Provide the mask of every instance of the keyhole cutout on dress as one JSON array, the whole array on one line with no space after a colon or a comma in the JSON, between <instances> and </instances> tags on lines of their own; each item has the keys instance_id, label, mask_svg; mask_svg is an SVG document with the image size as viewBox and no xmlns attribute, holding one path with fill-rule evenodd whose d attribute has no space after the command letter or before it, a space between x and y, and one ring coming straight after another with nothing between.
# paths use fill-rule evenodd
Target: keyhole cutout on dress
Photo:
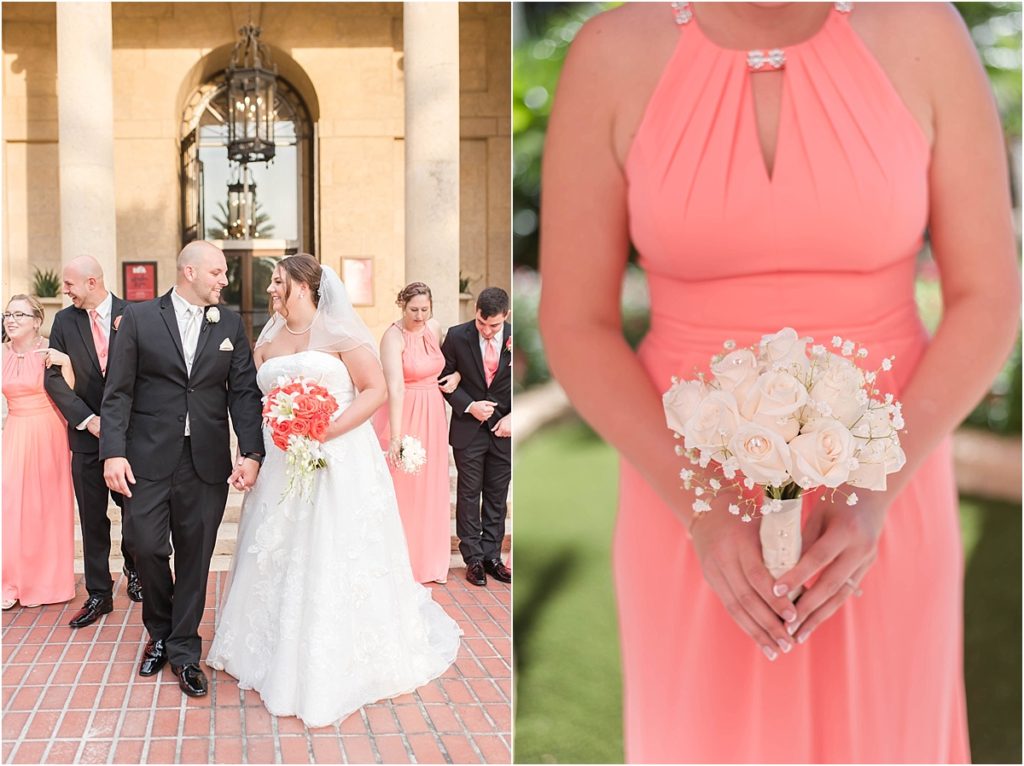
<instances>
[{"instance_id":1,"label":"keyhole cutout on dress","mask_svg":"<svg viewBox=\"0 0 1024 766\"><path fill-rule=\"evenodd\" d=\"M779 144L781 115L784 92L784 70L748 72L751 107L758 145L765 172L769 181L774 178Z\"/></svg>"}]
</instances>

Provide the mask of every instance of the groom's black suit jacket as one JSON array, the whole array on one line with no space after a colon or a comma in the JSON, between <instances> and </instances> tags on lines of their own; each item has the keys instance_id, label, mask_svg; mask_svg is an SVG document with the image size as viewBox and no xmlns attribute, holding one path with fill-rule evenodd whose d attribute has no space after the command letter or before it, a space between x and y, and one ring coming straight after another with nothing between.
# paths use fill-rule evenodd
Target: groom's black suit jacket
<instances>
[{"instance_id":1,"label":"groom's black suit jacket","mask_svg":"<svg viewBox=\"0 0 1024 766\"><path fill-rule=\"evenodd\" d=\"M205 310L190 376L186 368L171 292L153 300L128 306L124 311L113 356L109 359L107 381L101 412L100 460L126 456L135 476L153 480L166 479L174 471L183 446L186 411L189 416L192 459L198 476L205 482L213 484L225 483L232 470L228 416L229 410L241 453L265 453L261 428L262 405L250 346L240 316L224 307L219 307L219 322L210 323ZM228 340L232 349L220 348Z\"/></svg>"},{"instance_id":2,"label":"groom's black suit jacket","mask_svg":"<svg viewBox=\"0 0 1024 766\"><path fill-rule=\"evenodd\" d=\"M77 426L90 415L99 415L104 391L105 379L102 374L92 334L92 328L87 311L69 305L55 315L49 340L50 347L69 355L75 376L75 384L73 389L67 385L60 368L54 365L47 370L44 381L46 391L67 421L70 448L72 452L97 453L99 441L86 429L78 430ZM113 356L117 338L116 319L122 315L127 302L112 294L111 324L108 342L108 365Z\"/></svg>"},{"instance_id":3,"label":"groom's black suit jacket","mask_svg":"<svg viewBox=\"0 0 1024 766\"><path fill-rule=\"evenodd\" d=\"M461 375L460 384L453 393L445 395L452 409L449 437L450 445L456 449L466 448L481 428L492 429L499 419L511 411L511 353L508 349L508 341L511 337L511 326L507 322L503 324L501 347L497 372L489 387L486 382L478 332L474 320L450 328L441 348L446 361L442 376L457 370ZM491 400L496 403L493 415L485 424L465 411L473 401ZM494 438L499 449L511 451L511 438Z\"/></svg>"}]
</instances>

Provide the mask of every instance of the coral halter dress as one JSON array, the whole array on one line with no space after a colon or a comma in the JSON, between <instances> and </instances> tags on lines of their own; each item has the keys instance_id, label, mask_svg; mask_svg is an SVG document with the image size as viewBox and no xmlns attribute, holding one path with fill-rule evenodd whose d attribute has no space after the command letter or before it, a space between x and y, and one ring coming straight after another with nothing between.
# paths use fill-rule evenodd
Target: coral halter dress
<instances>
[{"instance_id":1,"label":"coral halter dress","mask_svg":"<svg viewBox=\"0 0 1024 766\"><path fill-rule=\"evenodd\" d=\"M895 368L879 375L879 389L899 395L929 342L914 301L915 261L927 222L930 145L884 71L849 23L850 3L837 3L815 35L783 49L744 51L721 48L704 35L689 3L674 3L680 38L646 109L626 162L630 231L651 285L651 329L638 354L658 391L669 389L671 375L690 377L730 338L745 346L787 325L825 345L835 334L868 347L870 367L895 353ZM626 753L629 762L960 762L969 761L962 665L962 556L949 440L934 451L891 507L875 564L862 581L863 597L851 599L804 643L771 663L732 619L707 583L682 523L630 464L623 462L614 554L624 670ZM783 82L774 165L769 173L761 147L752 82L780 69Z\"/></svg>"}]
</instances>

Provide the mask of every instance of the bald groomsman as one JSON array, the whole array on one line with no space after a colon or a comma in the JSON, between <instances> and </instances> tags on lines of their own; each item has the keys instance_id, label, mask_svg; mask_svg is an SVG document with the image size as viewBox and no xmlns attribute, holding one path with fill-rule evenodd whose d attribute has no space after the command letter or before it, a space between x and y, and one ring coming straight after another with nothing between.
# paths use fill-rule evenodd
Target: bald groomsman
<instances>
[{"instance_id":1,"label":"bald groomsman","mask_svg":"<svg viewBox=\"0 0 1024 766\"><path fill-rule=\"evenodd\" d=\"M73 628L85 627L112 610L113 585L109 565L111 524L107 514L109 491L103 477L103 464L98 458L101 424L100 411L109 359L116 340L117 328L126 303L105 289L103 270L92 256L81 256L68 263L63 270L63 288L73 305L55 314L50 337L50 347L65 353L70 357L75 376L74 390L68 386L57 365L47 369L44 387L68 423L69 444L72 452L72 473L81 526L87 600L68 625ZM142 590L134 562L125 545L122 534L121 547L129 599L142 602ZM114 503L123 508L122 496L113 492Z\"/></svg>"}]
</instances>

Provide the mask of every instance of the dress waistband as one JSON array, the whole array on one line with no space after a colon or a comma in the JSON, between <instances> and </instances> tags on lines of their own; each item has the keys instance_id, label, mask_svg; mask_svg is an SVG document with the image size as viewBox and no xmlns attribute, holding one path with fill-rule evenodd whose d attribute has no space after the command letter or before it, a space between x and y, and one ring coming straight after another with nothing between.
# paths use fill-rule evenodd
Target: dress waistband
<instances>
[{"instance_id":1,"label":"dress waistband","mask_svg":"<svg viewBox=\"0 0 1024 766\"><path fill-rule=\"evenodd\" d=\"M439 390L436 378L424 381L417 381L411 382L407 381L403 384L406 390Z\"/></svg>"},{"instance_id":2,"label":"dress waistband","mask_svg":"<svg viewBox=\"0 0 1024 766\"><path fill-rule=\"evenodd\" d=\"M673 347L687 346L716 351L728 338L743 346L758 341L762 335L776 332L786 326L827 345L835 334L866 345L874 341L926 338L914 298L912 279L879 280L878 275L837 274L832 278L818 274L747 276L731 279L689 283L661 275L649 275L651 325L648 340Z\"/></svg>"},{"instance_id":3,"label":"dress waistband","mask_svg":"<svg viewBox=\"0 0 1024 766\"><path fill-rule=\"evenodd\" d=\"M14 399L8 401L9 416L22 416L37 415L43 413L51 413L57 416L58 412L52 402L44 395L28 397L21 397Z\"/></svg>"}]
</instances>

